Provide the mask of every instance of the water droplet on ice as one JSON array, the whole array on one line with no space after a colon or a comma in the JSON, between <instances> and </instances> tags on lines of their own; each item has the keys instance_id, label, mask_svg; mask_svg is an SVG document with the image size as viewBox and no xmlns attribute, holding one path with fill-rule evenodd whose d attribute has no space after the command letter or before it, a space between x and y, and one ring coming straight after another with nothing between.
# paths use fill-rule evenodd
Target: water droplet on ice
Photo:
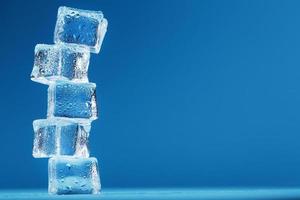
<instances>
[{"instance_id":1,"label":"water droplet on ice","mask_svg":"<svg viewBox=\"0 0 300 200\"><path fill-rule=\"evenodd\" d=\"M66 165L68 168L69 170L71 168L71 164L69 163L66 164Z\"/></svg>"}]
</instances>

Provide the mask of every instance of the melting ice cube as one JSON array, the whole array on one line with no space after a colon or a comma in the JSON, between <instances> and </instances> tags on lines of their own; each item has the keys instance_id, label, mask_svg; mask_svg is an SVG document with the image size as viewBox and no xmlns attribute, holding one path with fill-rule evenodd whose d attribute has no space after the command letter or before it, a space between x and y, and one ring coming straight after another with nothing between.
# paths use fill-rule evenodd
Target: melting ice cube
<instances>
[{"instance_id":1,"label":"melting ice cube","mask_svg":"<svg viewBox=\"0 0 300 200\"><path fill-rule=\"evenodd\" d=\"M33 156L36 158L43 158L63 155L67 155L79 157L89 157L88 144L88 139L91 126L90 123L78 123L73 120L62 119L56 118L51 118L47 119L40 119L33 122L34 133L34 137Z\"/></svg>"},{"instance_id":2,"label":"melting ice cube","mask_svg":"<svg viewBox=\"0 0 300 200\"><path fill-rule=\"evenodd\" d=\"M92 53L99 53L103 39L105 35L107 28L107 21L104 17L102 11L94 11L84 10L66 7L59 7L58 12L57 19L54 36L54 42L57 43L75 43L73 44L83 45L88 47Z\"/></svg>"},{"instance_id":3,"label":"melting ice cube","mask_svg":"<svg viewBox=\"0 0 300 200\"><path fill-rule=\"evenodd\" d=\"M59 117L76 118L79 120L95 120L98 116L96 102L96 85L93 83L76 83L70 82L60 81L53 84L50 84L48 90L48 117Z\"/></svg>"},{"instance_id":4,"label":"melting ice cube","mask_svg":"<svg viewBox=\"0 0 300 200\"><path fill-rule=\"evenodd\" d=\"M49 159L48 171L49 175L48 182L49 180L49 193L56 194L98 194L101 188L100 181L99 171L97 161L97 159L92 157L88 158L77 158L65 156L63 157L54 157Z\"/></svg>"},{"instance_id":5,"label":"melting ice cube","mask_svg":"<svg viewBox=\"0 0 300 200\"><path fill-rule=\"evenodd\" d=\"M88 49L77 45L67 44L52 45L44 44L38 44L35 48L34 66L31 75L31 79L34 81L45 84L49 84L51 82L59 80L69 80L79 82L88 82L87 72L89 64L90 54Z\"/></svg>"}]
</instances>

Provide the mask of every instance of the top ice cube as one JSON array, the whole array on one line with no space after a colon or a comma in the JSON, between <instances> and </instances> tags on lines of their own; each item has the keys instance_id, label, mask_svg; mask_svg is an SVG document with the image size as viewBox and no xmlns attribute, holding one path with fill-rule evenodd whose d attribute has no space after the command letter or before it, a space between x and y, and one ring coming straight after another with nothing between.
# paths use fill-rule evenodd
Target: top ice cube
<instances>
[{"instance_id":1,"label":"top ice cube","mask_svg":"<svg viewBox=\"0 0 300 200\"><path fill-rule=\"evenodd\" d=\"M84 10L66 7L59 7L58 12L57 19L54 36L54 43L72 43L89 47L90 51L93 53L99 53L102 42L106 32L107 26L107 21L104 17L102 11L94 11Z\"/></svg>"}]
</instances>

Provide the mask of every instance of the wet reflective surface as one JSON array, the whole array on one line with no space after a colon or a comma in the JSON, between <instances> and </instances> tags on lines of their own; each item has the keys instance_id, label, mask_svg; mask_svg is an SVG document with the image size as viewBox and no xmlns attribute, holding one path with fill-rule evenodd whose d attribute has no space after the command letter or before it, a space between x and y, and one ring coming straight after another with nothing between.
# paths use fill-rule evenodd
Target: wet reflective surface
<instances>
[{"instance_id":1,"label":"wet reflective surface","mask_svg":"<svg viewBox=\"0 0 300 200\"><path fill-rule=\"evenodd\" d=\"M174 200L183 199L187 200L190 199L211 200L218 199L227 200L232 199L237 200L237 199L241 200L260 199L300 199L300 188L286 189L195 189L185 189L178 188L174 189L103 189L101 195L49 195L46 190L0 190L0 199L34 199L90 199L115 200L165 200L170 199Z\"/></svg>"}]
</instances>

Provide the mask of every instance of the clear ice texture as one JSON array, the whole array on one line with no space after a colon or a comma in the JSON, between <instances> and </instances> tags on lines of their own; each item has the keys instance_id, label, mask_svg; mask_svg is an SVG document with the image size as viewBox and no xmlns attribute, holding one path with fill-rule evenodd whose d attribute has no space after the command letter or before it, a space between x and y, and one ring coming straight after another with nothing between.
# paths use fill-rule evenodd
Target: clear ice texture
<instances>
[{"instance_id":1,"label":"clear ice texture","mask_svg":"<svg viewBox=\"0 0 300 200\"><path fill-rule=\"evenodd\" d=\"M60 81L49 85L48 92L48 108L47 117L60 117L73 118L77 118L77 120L93 120L97 119L98 114L97 110L96 99L96 84L92 83L78 83L66 81Z\"/></svg>"},{"instance_id":2,"label":"clear ice texture","mask_svg":"<svg viewBox=\"0 0 300 200\"><path fill-rule=\"evenodd\" d=\"M49 44L37 44L35 48L34 63L33 69L31 75L31 79L34 81L45 84L58 80L68 80L80 82L88 82L87 72L88 70L90 55L89 49L81 46L69 44L47 45Z\"/></svg>"},{"instance_id":3,"label":"clear ice texture","mask_svg":"<svg viewBox=\"0 0 300 200\"><path fill-rule=\"evenodd\" d=\"M70 120L55 118L49 119L41 119L33 121L34 134L33 157L38 158L46 158L55 156L66 155L74 156L79 157L89 157L88 144L88 139L91 126L90 123L80 124L74 121Z\"/></svg>"},{"instance_id":4,"label":"clear ice texture","mask_svg":"<svg viewBox=\"0 0 300 200\"><path fill-rule=\"evenodd\" d=\"M90 158L79 158L67 156L61 157L54 157L49 159L48 172L48 179L49 183L48 187L49 193L54 194L98 194L101 188L100 181L97 159L92 157Z\"/></svg>"},{"instance_id":5,"label":"clear ice texture","mask_svg":"<svg viewBox=\"0 0 300 200\"><path fill-rule=\"evenodd\" d=\"M102 11L94 11L84 10L66 7L59 7L58 12L56 25L54 35L54 42L57 43L75 43L73 44L83 45L88 47L92 53L99 53L101 46L103 40L107 29L108 22L104 17Z\"/></svg>"}]
</instances>

